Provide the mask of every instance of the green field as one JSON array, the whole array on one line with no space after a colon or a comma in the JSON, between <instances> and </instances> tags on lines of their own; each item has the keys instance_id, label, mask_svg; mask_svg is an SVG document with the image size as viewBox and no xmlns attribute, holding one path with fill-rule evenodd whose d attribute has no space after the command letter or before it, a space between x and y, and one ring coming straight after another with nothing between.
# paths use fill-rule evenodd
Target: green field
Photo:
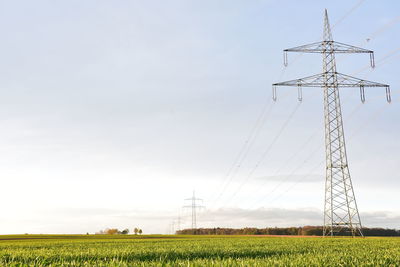
<instances>
[{"instance_id":1,"label":"green field","mask_svg":"<svg viewBox=\"0 0 400 267\"><path fill-rule=\"evenodd\" d=\"M400 238L311 238L289 237L245 236L110 236L51 235L21 235L17 236L0 236L0 266L7 266L151 266L270 266L274 265L287 266L362 266L400 266Z\"/></svg>"}]
</instances>

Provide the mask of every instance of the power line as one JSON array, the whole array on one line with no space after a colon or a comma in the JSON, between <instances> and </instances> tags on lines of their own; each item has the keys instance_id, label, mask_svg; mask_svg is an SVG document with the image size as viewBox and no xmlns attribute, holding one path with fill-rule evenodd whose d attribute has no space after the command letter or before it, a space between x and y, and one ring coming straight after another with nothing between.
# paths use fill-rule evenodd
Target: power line
<instances>
[{"instance_id":1,"label":"power line","mask_svg":"<svg viewBox=\"0 0 400 267\"><path fill-rule=\"evenodd\" d=\"M269 101L264 107L262 111L250 133L234 162L225 176L223 184L222 189L218 195L211 204L213 205L219 200L229 186L232 181L246 158L253 145L259 134L260 130L271 112L274 105L272 105L272 101Z\"/></svg>"},{"instance_id":2,"label":"power line","mask_svg":"<svg viewBox=\"0 0 400 267\"><path fill-rule=\"evenodd\" d=\"M278 175L280 171L284 169L290 161L306 147L310 141L314 139L315 136L319 131L316 129L311 135L290 158L284 161L285 162L272 176ZM274 189L270 191L266 194L259 200L254 203L251 207L254 208L259 203L263 202L274 192L283 184L290 179L303 164L302 162L298 167L288 175L285 175L285 177ZM346 118L346 121L349 122L353 119L353 117L360 109L364 104L360 103L352 110ZM262 184L257 186L258 191L251 194L253 195L257 195L257 192L261 190L263 189L268 180L265 180ZM390 56L394 55L393 51L392 51L377 61L377 63L382 62ZM306 161L304 163L309 161L316 153L319 149L314 149L312 153L308 156ZM355 133L351 133L348 140L351 140ZM384 64L377 64L377 67L380 67ZM375 114L370 117L374 117L379 114ZM352 75L356 74L358 72L353 72ZM362 126L358 127L362 129ZM344 102L342 103L346 102L346 98ZM305 177L304 175L300 177ZM320 163L321 164L324 162Z\"/></svg>"},{"instance_id":3,"label":"power line","mask_svg":"<svg viewBox=\"0 0 400 267\"><path fill-rule=\"evenodd\" d=\"M376 110L373 114L369 116L370 120L366 120L361 123L361 125L350 133L348 140L352 140L354 137L360 133L360 130L364 128L372 122L379 118L383 113L390 105L385 104L380 108ZM287 189L277 196L270 201L269 200L269 204L273 203L291 190L305 178L313 174L317 169L323 165L324 161L321 161L312 168L304 175L300 175L300 177L293 182ZM261 200L262 201L257 202L249 208L249 212L252 212L256 207L259 202L263 202L271 195L267 193L266 197ZM248 218L248 216L242 216L241 219Z\"/></svg>"},{"instance_id":4,"label":"power line","mask_svg":"<svg viewBox=\"0 0 400 267\"><path fill-rule=\"evenodd\" d=\"M224 193L227 188L232 181L237 172L240 168L242 163L247 156L248 152L249 152L250 148L248 148L248 145L253 134L253 131L259 126L257 126L260 119L263 115L267 105L263 108L263 110L261 114L257 120L255 125L251 131L249 136L246 140L239 152L233 163L224 177L223 181L221 185L222 189L218 195L217 196L212 203L212 207L219 200ZM340 24L341 23L365 1L361 0L356 3L353 7L342 16L342 18L337 21L334 26L336 26ZM283 68L280 75L282 78L287 68ZM248 151L245 153L245 157L242 157L243 151ZM233 175L231 174L233 171Z\"/></svg>"},{"instance_id":5,"label":"power line","mask_svg":"<svg viewBox=\"0 0 400 267\"><path fill-rule=\"evenodd\" d=\"M319 146L315 148L312 151L301 164L300 164L292 171L291 171L289 175L285 175L285 178L279 183L260 200L255 203L262 202L266 200L266 198L276 191L282 184L289 180L289 178L293 176L297 171L301 169L301 167L311 159L319 150ZM304 152L304 150L312 140L315 140L316 135L319 131L320 130L316 129L315 130L310 136L299 148L291 157L284 161L285 163L279 168L274 172L273 177L278 175L281 171L285 169L288 163L289 162L297 156L300 152ZM355 107L352 111L347 118L348 121L359 111L362 105L361 103ZM259 190L263 189L268 180L265 180L264 183L258 186ZM254 195L258 194L254 191Z\"/></svg>"},{"instance_id":6,"label":"power line","mask_svg":"<svg viewBox=\"0 0 400 267\"><path fill-rule=\"evenodd\" d=\"M363 128L364 128L367 123L370 123L380 115L384 110L384 109L380 109L370 116L364 122L360 124L356 131L351 132L348 139L350 140ZM292 171L289 175L278 184L274 189L270 191L266 194L258 201L254 203L251 207L255 207L259 203L264 202L271 194L291 177L292 177L295 172L296 171ZM358 112L363 105L362 102L356 106L356 108L352 110L346 118L346 121L349 122L353 119L354 115ZM295 155L299 153L314 137L318 131L315 131L299 149L295 153L290 159L293 159ZM388 54L381 59L377 61L377 63L387 59L388 55L393 56L393 52ZM277 174L287 165L285 164L280 167L278 171L277 170L273 176L279 175ZM264 187L268 180L265 180L265 182L257 187L261 190ZM318 150L315 150L306 158L311 158L311 156L315 154ZM300 169L301 163L296 169L296 170ZM384 64L378 64L377 67L380 67ZM289 160L285 160L285 163L289 162L291 160L287 159ZM252 194L257 195L257 191ZM388 107L388 105L384 105L383 107ZM323 163L322 161L318 166ZM358 72L354 72L354 74ZM301 176L301 178L303 177L305 176Z\"/></svg>"},{"instance_id":7,"label":"power line","mask_svg":"<svg viewBox=\"0 0 400 267\"><path fill-rule=\"evenodd\" d=\"M368 42L373 39L377 36L383 33L389 29L391 27L400 22L400 16L397 16L387 23L381 27L377 30L371 33L371 35L364 41L367 42Z\"/></svg>"},{"instance_id":8,"label":"power line","mask_svg":"<svg viewBox=\"0 0 400 267\"><path fill-rule=\"evenodd\" d=\"M381 59L375 62L375 67L379 66L383 66L385 64L394 56L398 53L400 52L400 47L394 49L388 53L384 55ZM367 65L363 67L354 72L354 74L357 74L362 72L368 69L369 66Z\"/></svg>"},{"instance_id":9,"label":"power line","mask_svg":"<svg viewBox=\"0 0 400 267\"><path fill-rule=\"evenodd\" d=\"M270 144L266 148L261 155L261 156L257 162L254 166L250 171L245 179L239 186L235 191L233 194L227 201L228 202L233 199L236 195L245 184L252 176L256 170L271 150L274 145L278 140L297 111L301 104L297 104L294 109L290 113L288 118L286 119L276 135L275 136Z\"/></svg>"},{"instance_id":10,"label":"power line","mask_svg":"<svg viewBox=\"0 0 400 267\"><path fill-rule=\"evenodd\" d=\"M336 22L334 26L336 26L340 24L346 18L358 8L364 1L364 0L360 1L358 1L349 11ZM233 196L234 197L241 188L243 186L243 182L242 185L239 186L239 190L236 190L236 191ZM281 74L282 77L285 71L285 68L284 68ZM228 183L230 183L233 178L232 176L230 180ZM387 25L385 30L391 25ZM221 193L218 198L219 199L222 195ZM237 168L235 173L236 175L236 173L239 168ZM395 23L391 23L392 26ZM381 29L380 33L383 32ZM248 180L249 178L245 179ZM377 35L376 33L375 37ZM225 191L226 187L224 190ZM248 154L248 151L247 152ZM231 198L232 200L232 197Z\"/></svg>"},{"instance_id":11,"label":"power line","mask_svg":"<svg viewBox=\"0 0 400 267\"><path fill-rule=\"evenodd\" d=\"M315 139L316 135L319 131L319 127L317 127L306 141L301 145L299 149L286 160L285 160L283 165L281 165L281 167L276 170L272 176L274 176L278 175L281 171L281 170L285 169L288 163L289 162L293 160L299 153L303 151L310 142ZM351 119L356 112L358 112L362 105L362 103L358 104L355 109L353 109L347 119ZM257 193L257 192L263 189L264 185L269 181L265 179L264 183L258 186L258 191L252 194L254 195L258 194ZM314 155L318 150L317 148L315 151L314 149L312 155ZM240 190L245 184L244 185L243 183L239 189ZM282 183L281 184L285 182L285 180L280 182ZM238 193L237 191L232 198ZM270 192L268 195L273 192Z\"/></svg>"},{"instance_id":12,"label":"power line","mask_svg":"<svg viewBox=\"0 0 400 267\"><path fill-rule=\"evenodd\" d=\"M365 2L365 0L361 0L359 1L347 12L337 21L332 25L332 29L336 27L357 9Z\"/></svg>"},{"instance_id":13,"label":"power line","mask_svg":"<svg viewBox=\"0 0 400 267\"><path fill-rule=\"evenodd\" d=\"M350 133L348 139L351 140L364 128L369 124L374 121L381 116L384 111L388 108L388 105L383 105L383 107L377 110L364 121L354 130ZM296 180L292 184L289 188L269 202L270 204L278 199L288 192L293 188L301 181L306 177L312 174L316 169L322 165L324 161L322 161L309 171L306 175L302 175ZM289 175L285 175L285 179L278 184L277 187L272 190L266 194L252 205L251 205L250 209L253 209L261 203L262 203L271 196L271 194L291 177L297 172L293 170ZM380 59L376 61L376 68L380 67L387 63L389 59L395 55L399 52L400 48L395 49L388 53ZM358 112L363 104L361 103L351 112L346 118L347 123L352 120L354 115ZM314 132L309 138L301 147L303 147L312 139L316 132ZM307 158L311 158L318 150L314 150ZM261 190L264 186L267 180L261 185L256 186ZM364 67L361 71L359 70L352 73L352 75L356 74L366 69ZM289 159L293 159L297 153L301 151L300 149L294 153L294 155ZM278 169L281 170L287 165L285 164ZM301 163L296 169L296 170L300 169ZM289 162L291 160L286 160L285 163ZM256 195L257 191L251 194ZM280 172L278 171L274 174L276 175ZM371 71L371 69L368 70Z\"/></svg>"},{"instance_id":14,"label":"power line","mask_svg":"<svg viewBox=\"0 0 400 267\"><path fill-rule=\"evenodd\" d=\"M351 132L348 138L346 139L351 140L361 131L361 130L381 116L385 110L387 110L390 105L383 104L382 107L377 110L371 115L357 128ZM302 176L298 179L286 190L275 198L270 202L268 203L271 203L275 201L291 190L295 186L301 181L302 181L304 177L310 176L313 172L325 162L323 161L322 161L317 165L309 172L306 175Z\"/></svg>"}]
</instances>

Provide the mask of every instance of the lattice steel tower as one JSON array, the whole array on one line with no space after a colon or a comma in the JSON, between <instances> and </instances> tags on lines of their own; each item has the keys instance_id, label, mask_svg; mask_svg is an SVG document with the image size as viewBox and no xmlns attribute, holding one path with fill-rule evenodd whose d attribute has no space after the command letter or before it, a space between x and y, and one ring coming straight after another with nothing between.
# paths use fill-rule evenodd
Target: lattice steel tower
<instances>
[{"instance_id":1,"label":"lattice steel tower","mask_svg":"<svg viewBox=\"0 0 400 267\"><path fill-rule=\"evenodd\" d=\"M352 236L363 236L361 220L359 214L349 171L345 143L339 92L339 87L358 87L360 90L361 102L365 101L364 87L382 87L386 89L386 97L389 104L391 100L389 85L369 81L338 73L336 69L335 53L368 53L370 56L371 68L375 65L374 60L373 51L333 41L328 17L327 10L325 10L324 22L323 41L284 50L284 65L287 66L287 52L316 53L321 53L323 58L323 73L299 79L283 82L273 84L273 99L276 100L276 86L294 86L298 87L298 100L302 101L302 87L320 87L323 89L324 103L325 140L326 162L325 202L324 211L324 223L323 236L331 236L344 234L349 231Z\"/></svg>"},{"instance_id":2,"label":"lattice steel tower","mask_svg":"<svg viewBox=\"0 0 400 267\"><path fill-rule=\"evenodd\" d=\"M185 208L191 208L191 216L192 218L191 229L197 229L197 209L201 209L205 207L201 205L196 204L200 201L201 203L203 200L199 198L196 198L195 193L195 191L193 191L193 194L191 198L188 198L184 200L187 201L191 201L191 205L187 205L182 207Z\"/></svg>"}]
</instances>

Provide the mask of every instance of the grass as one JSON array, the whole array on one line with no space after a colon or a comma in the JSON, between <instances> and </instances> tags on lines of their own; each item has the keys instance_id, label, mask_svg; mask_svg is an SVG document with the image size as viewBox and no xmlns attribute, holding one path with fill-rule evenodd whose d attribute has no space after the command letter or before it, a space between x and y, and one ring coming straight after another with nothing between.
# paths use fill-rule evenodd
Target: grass
<instances>
[{"instance_id":1,"label":"grass","mask_svg":"<svg viewBox=\"0 0 400 267\"><path fill-rule=\"evenodd\" d=\"M0 266L7 266L277 266L400 266L400 238L299 238L256 236L179 236L157 235L133 236L57 235L12 235L0 237Z\"/></svg>"}]
</instances>

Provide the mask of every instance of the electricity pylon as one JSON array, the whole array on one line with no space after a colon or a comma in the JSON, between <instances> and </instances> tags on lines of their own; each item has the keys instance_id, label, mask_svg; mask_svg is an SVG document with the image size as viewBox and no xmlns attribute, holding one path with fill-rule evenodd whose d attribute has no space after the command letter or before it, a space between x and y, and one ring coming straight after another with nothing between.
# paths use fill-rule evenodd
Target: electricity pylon
<instances>
[{"instance_id":1,"label":"electricity pylon","mask_svg":"<svg viewBox=\"0 0 400 267\"><path fill-rule=\"evenodd\" d=\"M325 146L326 154L326 170L325 193L324 220L323 236L330 236L339 235L346 231L350 231L352 236L363 236L361 220L359 214L349 171L346 150L339 93L339 87L359 87L360 91L361 101L365 103L365 98L364 87L382 87L386 89L386 97L388 102L391 102L390 90L389 85L373 82L338 73L336 69L335 53L366 53L370 55L371 68L375 65L374 60L373 51L333 41L327 12L325 8L324 22L323 41L284 50L284 65L287 66L287 52L316 53L321 53L323 57L323 73L299 79L283 82L273 84L273 99L276 100L276 86L294 86L298 88L298 100L302 101L302 87L323 87L324 97Z\"/></svg>"},{"instance_id":2,"label":"electricity pylon","mask_svg":"<svg viewBox=\"0 0 400 267\"><path fill-rule=\"evenodd\" d=\"M197 204L197 201L202 201L204 200L195 197L195 191L193 191L193 194L191 198L188 198L184 200L187 201L191 200L191 205L183 206L183 208L191 208L192 223L191 228L192 229L196 229L197 227L197 209L200 209L205 207Z\"/></svg>"}]
</instances>

